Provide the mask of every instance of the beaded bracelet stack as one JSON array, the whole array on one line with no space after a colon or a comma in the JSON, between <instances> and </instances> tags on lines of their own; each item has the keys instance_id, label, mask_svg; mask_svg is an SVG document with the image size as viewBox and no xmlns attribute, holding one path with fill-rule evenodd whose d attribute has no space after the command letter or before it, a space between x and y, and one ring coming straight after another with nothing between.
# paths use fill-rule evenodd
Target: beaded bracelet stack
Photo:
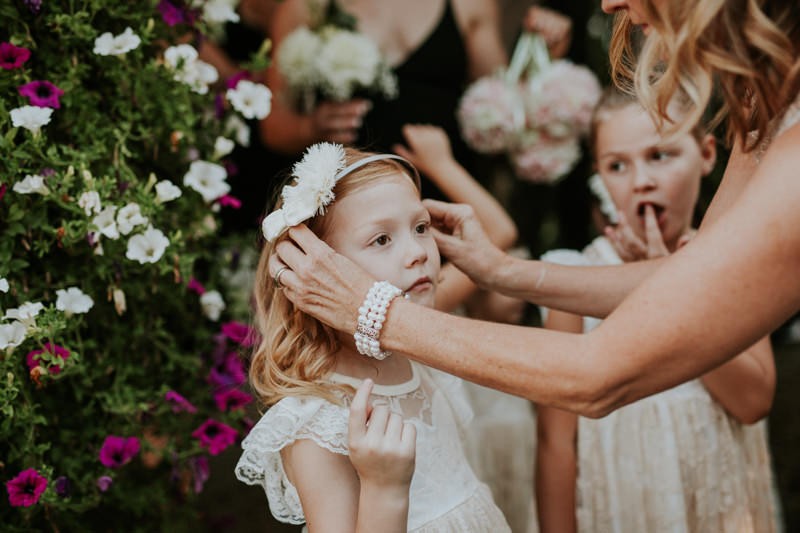
<instances>
[{"instance_id":1,"label":"beaded bracelet stack","mask_svg":"<svg viewBox=\"0 0 800 533\"><path fill-rule=\"evenodd\" d=\"M386 314L389 306L394 299L402 294L401 290L386 281L379 281L374 283L368 292L364 301L359 309L359 314L357 326L354 336L356 347L359 353L380 360L384 359L389 356L391 352L381 350L379 340L380 333L386 318Z\"/></svg>"}]
</instances>

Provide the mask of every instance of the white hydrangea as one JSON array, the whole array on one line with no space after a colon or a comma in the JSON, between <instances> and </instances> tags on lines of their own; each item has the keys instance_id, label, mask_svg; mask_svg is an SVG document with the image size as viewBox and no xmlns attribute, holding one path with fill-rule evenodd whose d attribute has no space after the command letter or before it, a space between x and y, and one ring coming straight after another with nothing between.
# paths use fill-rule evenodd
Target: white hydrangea
<instances>
[{"instance_id":1,"label":"white hydrangea","mask_svg":"<svg viewBox=\"0 0 800 533\"><path fill-rule=\"evenodd\" d=\"M120 235L117 226L115 218L117 208L114 206L108 206L101 211L98 215L93 218L92 224L100 234L111 239L118 239Z\"/></svg>"},{"instance_id":2,"label":"white hydrangea","mask_svg":"<svg viewBox=\"0 0 800 533\"><path fill-rule=\"evenodd\" d=\"M208 318L213 321L219 320L221 314L225 307L225 303L220 293L215 290L209 290L200 296L200 302L204 315Z\"/></svg>"},{"instance_id":3,"label":"white hydrangea","mask_svg":"<svg viewBox=\"0 0 800 533\"><path fill-rule=\"evenodd\" d=\"M94 303L92 298L77 287L70 287L66 289L60 289L56 291L57 298L56 303L56 309L60 311L64 312L68 315L77 314L82 314L87 312L93 307Z\"/></svg>"},{"instance_id":4,"label":"white hydrangea","mask_svg":"<svg viewBox=\"0 0 800 533\"><path fill-rule=\"evenodd\" d=\"M168 180L162 180L155 184L156 196L156 201L160 203L165 203L178 198L182 195L181 189L170 181Z\"/></svg>"},{"instance_id":5,"label":"white hydrangea","mask_svg":"<svg viewBox=\"0 0 800 533\"><path fill-rule=\"evenodd\" d=\"M222 136L218 136L215 141L214 146L214 158L221 158L231 153L235 147L235 143L231 140Z\"/></svg>"},{"instance_id":6,"label":"white hydrangea","mask_svg":"<svg viewBox=\"0 0 800 533\"><path fill-rule=\"evenodd\" d=\"M203 18L208 22L214 23L237 22L241 19L235 10L238 0L208 0L203 7Z\"/></svg>"},{"instance_id":7,"label":"white hydrangea","mask_svg":"<svg viewBox=\"0 0 800 533\"><path fill-rule=\"evenodd\" d=\"M361 34L343 30L333 30L326 33L324 44L316 59L316 68L320 77L323 91L333 98L339 100L346 100L350 98L357 87L371 87L379 74L381 59L380 51L373 41Z\"/></svg>"},{"instance_id":8,"label":"white hydrangea","mask_svg":"<svg viewBox=\"0 0 800 533\"><path fill-rule=\"evenodd\" d=\"M14 184L12 190L20 194L37 194L46 195L50 192L45 183L44 177L39 175L26 175L24 179Z\"/></svg>"},{"instance_id":9,"label":"white hydrangea","mask_svg":"<svg viewBox=\"0 0 800 533\"><path fill-rule=\"evenodd\" d=\"M321 38L307 27L301 26L289 34L281 44L276 53L276 62L283 77L291 88L306 88L314 86L318 77L316 61L321 49L322 43Z\"/></svg>"},{"instance_id":10,"label":"white hydrangea","mask_svg":"<svg viewBox=\"0 0 800 533\"><path fill-rule=\"evenodd\" d=\"M116 219L119 232L123 235L128 235L136 226L143 225L148 223L148 219L142 215L140 206L136 203L129 203L118 211Z\"/></svg>"},{"instance_id":11,"label":"white hydrangea","mask_svg":"<svg viewBox=\"0 0 800 533\"><path fill-rule=\"evenodd\" d=\"M242 146L247 147L250 145L250 128L237 114L231 114L226 122L225 127L226 132L232 133L237 143Z\"/></svg>"},{"instance_id":12,"label":"white hydrangea","mask_svg":"<svg viewBox=\"0 0 800 533\"><path fill-rule=\"evenodd\" d=\"M87 191L82 193L78 201L78 205L84 210L87 216L100 213L102 209L100 195L95 191Z\"/></svg>"},{"instance_id":13,"label":"white hydrangea","mask_svg":"<svg viewBox=\"0 0 800 533\"><path fill-rule=\"evenodd\" d=\"M163 255L169 244L169 240L161 231L150 226L141 234L135 235L129 239L126 253L126 257L131 260L137 261L142 264L157 262Z\"/></svg>"},{"instance_id":14,"label":"white hydrangea","mask_svg":"<svg viewBox=\"0 0 800 533\"><path fill-rule=\"evenodd\" d=\"M133 31L129 26L119 35L115 36L110 32L106 32L95 39L93 52L98 55L104 56L113 55L119 56L137 48L141 44L141 40L139 36L133 33Z\"/></svg>"},{"instance_id":15,"label":"white hydrangea","mask_svg":"<svg viewBox=\"0 0 800 533\"><path fill-rule=\"evenodd\" d=\"M271 103L272 93L265 85L245 80L240 80L235 89L228 89L226 93L226 97L233 107L243 115L246 119L262 119L266 117L271 110Z\"/></svg>"},{"instance_id":16,"label":"white hydrangea","mask_svg":"<svg viewBox=\"0 0 800 533\"><path fill-rule=\"evenodd\" d=\"M26 105L18 108L12 109L10 112L13 127L22 127L30 131L35 135L38 135L42 126L49 124L51 120L53 109L48 107L42 107Z\"/></svg>"},{"instance_id":17,"label":"white hydrangea","mask_svg":"<svg viewBox=\"0 0 800 533\"><path fill-rule=\"evenodd\" d=\"M26 336L27 330L25 325L18 321L14 321L8 324L0 324L0 350L4 350L18 346L23 342Z\"/></svg>"},{"instance_id":18,"label":"white hydrangea","mask_svg":"<svg viewBox=\"0 0 800 533\"><path fill-rule=\"evenodd\" d=\"M229 192L231 188L226 181L227 173L223 167L217 164L199 160L191 163L189 171L184 176L184 185L191 188L200 193L206 203L210 203Z\"/></svg>"},{"instance_id":19,"label":"white hydrangea","mask_svg":"<svg viewBox=\"0 0 800 533\"><path fill-rule=\"evenodd\" d=\"M199 94L206 94L208 91L208 86L218 80L218 73L215 67L199 59L197 50L187 43L167 48L164 53L165 64L173 71L173 78L190 86L193 90Z\"/></svg>"}]
</instances>

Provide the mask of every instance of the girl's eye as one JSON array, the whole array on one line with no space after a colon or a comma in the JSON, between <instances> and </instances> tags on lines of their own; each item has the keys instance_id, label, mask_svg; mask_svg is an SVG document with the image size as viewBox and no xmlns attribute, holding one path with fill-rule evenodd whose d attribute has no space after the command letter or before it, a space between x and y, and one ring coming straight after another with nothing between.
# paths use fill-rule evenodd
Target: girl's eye
<instances>
[{"instance_id":1,"label":"girl's eye","mask_svg":"<svg viewBox=\"0 0 800 533\"><path fill-rule=\"evenodd\" d=\"M373 242L373 244L380 246L384 246L389 243L389 236L387 235L379 235Z\"/></svg>"},{"instance_id":2,"label":"girl's eye","mask_svg":"<svg viewBox=\"0 0 800 533\"><path fill-rule=\"evenodd\" d=\"M421 223L417 225L415 229L416 233L420 234L424 234L428 232L429 227L429 223Z\"/></svg>"},{"instance_id":3,"label":"girl's eye","mask_svg":"<svg viewBox=\"0 0 800 533\"><path fill-rule=\"evenodd\" d=\"M618 173L624 171L626 166L625 165L622 161L614 161L610 163L609 163L608 167L609 171L616 173Z\"/></svg>"},{"instance_id":4,"label":"girl's eye","mask_svg":"<svg viewBox=\"0 0 800 533\"><path fill-rule=\"evenodd\" d=\"M656 161L661 161L665 160L669 158L671 154L666 151L661 150L654 152L652 156L652 159Z\"/></svg>"}]
</instances>

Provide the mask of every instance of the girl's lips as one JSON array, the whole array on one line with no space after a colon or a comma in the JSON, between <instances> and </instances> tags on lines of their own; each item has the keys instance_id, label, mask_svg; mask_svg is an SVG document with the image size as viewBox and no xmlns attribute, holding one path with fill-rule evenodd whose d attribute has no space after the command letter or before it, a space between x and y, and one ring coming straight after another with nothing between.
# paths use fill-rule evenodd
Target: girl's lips
<instances>
[{"instance_id":1,"label":"girl's lips","mask_svg":"<svg viewBox=\"0 0 800 533\"><path fill-rule=\"evenodd\" d=\"M429 277L424 277L419 279L413 284L408 288L406 292L421 292L429 289L432 287L432 283Z\"/></svg>"}]
</instances>

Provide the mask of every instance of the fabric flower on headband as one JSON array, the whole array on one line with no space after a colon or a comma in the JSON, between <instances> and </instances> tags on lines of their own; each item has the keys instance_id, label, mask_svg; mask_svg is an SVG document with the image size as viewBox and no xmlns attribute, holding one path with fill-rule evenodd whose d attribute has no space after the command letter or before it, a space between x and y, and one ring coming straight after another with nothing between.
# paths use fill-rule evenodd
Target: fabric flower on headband
<instances>
[{"instance_id":1,"label":"fabric flower on headband","mask_svg":"<svg viewBox=\"0 0 800 533\"><path fill-rule=\"evenodd\" d=\"M281 208L269 214L262 222L262 231L267 241L272 242L289 228L309 219L318 214L323 214L325 209L334 199L333 189L346 163L343 145L328 143L318 143L309 147L302 159L294 165L292 173L295 179L293 184L285 186L281 193L283 203Z\"/></svg>"}]
</instances>

